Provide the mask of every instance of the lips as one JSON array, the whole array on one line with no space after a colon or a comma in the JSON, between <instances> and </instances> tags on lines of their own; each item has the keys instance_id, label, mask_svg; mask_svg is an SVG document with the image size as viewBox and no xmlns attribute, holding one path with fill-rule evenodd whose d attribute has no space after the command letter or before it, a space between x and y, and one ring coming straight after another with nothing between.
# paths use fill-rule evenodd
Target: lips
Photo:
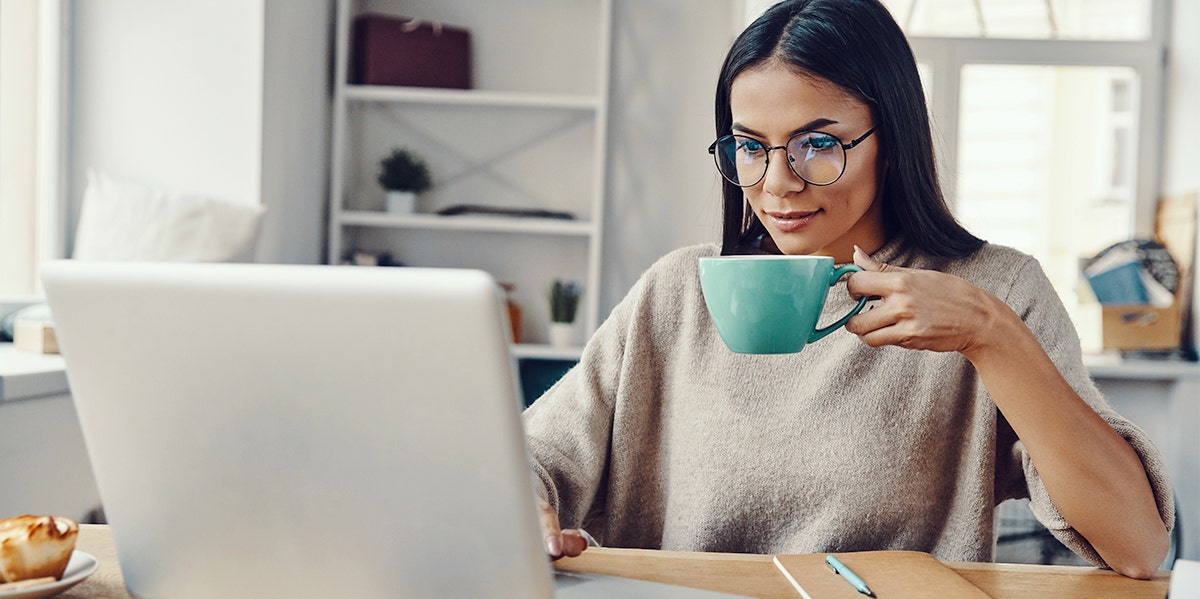
<instances>
[{"instance_id":1,"label":"lips","mask_svg":"<svg viewBox=\"0 0 1200 599\"><path fill-rule=\"evenodd\" d=\"M808 226L823 210L817 210L809 212L796 211L784 212L768 212L765 214L775 228L782 232L793 232L798 231Z\"/></svg>"}]
</instances>

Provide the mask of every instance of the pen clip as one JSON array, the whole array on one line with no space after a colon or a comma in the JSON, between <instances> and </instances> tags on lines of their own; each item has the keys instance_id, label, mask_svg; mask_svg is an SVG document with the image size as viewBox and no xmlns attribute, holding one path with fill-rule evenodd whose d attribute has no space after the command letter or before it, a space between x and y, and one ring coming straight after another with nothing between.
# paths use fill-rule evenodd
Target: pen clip
<instances>
[{"instance_id":1,"label":"pen clip","mask_svg":"<svg viewBox=\"0 0 1200 599\"><path fill-rule=\"evenodd\" d=\"M824 561L825 565L835 574L842 574L838 567L840 563L835 556L831 554L826 556L826 558Z\"/></svg>"}]
</instances>

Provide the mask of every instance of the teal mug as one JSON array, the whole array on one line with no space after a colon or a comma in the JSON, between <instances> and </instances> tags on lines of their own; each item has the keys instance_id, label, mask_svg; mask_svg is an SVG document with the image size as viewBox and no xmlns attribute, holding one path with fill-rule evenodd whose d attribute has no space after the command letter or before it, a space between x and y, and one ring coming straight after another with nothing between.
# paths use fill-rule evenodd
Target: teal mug
<instances>
[{"instance_id":1,"label":"teal mug","mask_svg":"<svg viewBox=\"0 0 1200 599\"><path fill-rule=\"evenodd\" d=\"M800 352L808 343L815 342L842 326L863 308L868 298L863 297L849 313L824 328L815 328L830 289L844 274L863 270L856 265L848 264L835 268L832 256L753 255L737 256L703 257L699 259L699 275L707 309L723 341L732 352L746 354L779 354Z\"/></svg>"}]
</instances>

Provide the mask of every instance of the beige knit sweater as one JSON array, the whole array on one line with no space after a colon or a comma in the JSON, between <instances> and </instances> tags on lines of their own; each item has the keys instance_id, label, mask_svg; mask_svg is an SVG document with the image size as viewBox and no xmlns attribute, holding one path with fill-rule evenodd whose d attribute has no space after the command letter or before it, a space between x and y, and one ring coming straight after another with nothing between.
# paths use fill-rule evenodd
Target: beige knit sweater
<instances>
[{"instance_id":1,"label":"beige knit sweater","mask_svg":"<svg viewBox=\"0 0 1200 599\"><path fill-rule=\"evenodd\" d=\"M606 546L753 553L797 553L890 549L922 550L948 560L991 561L994 506L1006 498L1030 496L1034 513L1069 547L1092 562L1104 565L1094 550L1057 512L1024 449L999 413L970 363L959 354L869 347L842 329L792 355L738 355L725 348L706 312L697 276L697 257L718 254L715 244L682 248L662 258L645 273L590 340L579 363L524 413L533 467L564 527L584 527ZM1001 298L1027 322L1067 380L1134 448L1145 464L1165 523L1173 525L1172 495L1163 459L1142 431L1110 409L1082 365L1078 338L1062 305L1035 259L1011 249L988 245L966 260L940 261L890 244L874 254L877 260L901 266L941 270L963 278ZM842 283L832 289L820 324L831 322L854 305Z\"/></svg>"}]
</instances>

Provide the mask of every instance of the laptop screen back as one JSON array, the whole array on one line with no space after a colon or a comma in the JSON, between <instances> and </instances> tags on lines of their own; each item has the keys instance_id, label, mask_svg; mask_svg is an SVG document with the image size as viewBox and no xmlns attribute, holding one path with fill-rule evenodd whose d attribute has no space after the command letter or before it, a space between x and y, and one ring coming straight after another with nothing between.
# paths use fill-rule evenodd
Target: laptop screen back
<instances>
[{"instance_id":1,"label":"laptop screen back","mask_svg":"<svg viewBox=\"0 0 1200 599\"><path fill-rule=\"evenodd\" d=\"M467 270L235 264L98 263L58 261L44 267L43 279L87 446L128 589L138 597L307 597L490 596L499 587L508 596L549 596L550 574L539 538L519 418L520 403L500 291L487 273Z\"/></svg>"}]
</instances>

